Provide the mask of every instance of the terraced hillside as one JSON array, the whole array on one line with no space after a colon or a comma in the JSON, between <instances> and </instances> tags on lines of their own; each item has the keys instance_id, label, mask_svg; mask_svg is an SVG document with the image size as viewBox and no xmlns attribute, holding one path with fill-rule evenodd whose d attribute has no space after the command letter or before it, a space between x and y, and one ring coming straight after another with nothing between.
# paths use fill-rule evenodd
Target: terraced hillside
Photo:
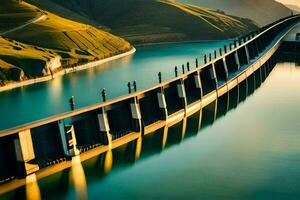
<instances>
[{"instance_id":1,"label":"terraced hillside","mask_svg":"<svg viewBox=\"0 0 300 200\"><path fill-rule=\"evenodd\" d=\"M261 26L271 23L276 20L284 17L290 15L290 10L282 4L273 0L176 0L182 3L189 4L204 6L212 9L219 10L223 11L229 14L237 16L251 19L258 23Z\"/></svg>"},{"instance_id":2,"label":"terraced hillside","mask_svg":"<svg viewBox=\"0 0 300 200\"><path fill-rule=\"evenodd\" d=\"M175 1L163 0L84 0L50 0L53 2L77 13L111 29L112 33L122 37L134 43L168 42L173 41L198 40L212 40L230 38L243 34L257 28L257 26L250 20L230 16L198 6L182 4ZM41 0L44 2L50 1L48 0Z\"/></svg>"},{"instance_id":3,"label":"terraced hillside","mask_svg":"<svg viewBox=\"0 0 300 200\"><path fill-rule=\"evenodd\" d=\"M7 16L16 13L23 13L24 10L31 11L32 17L42 15L41 20L20 28L8 33L4 34L5 39L1 37L0 44L0 67L2 84L8 80L15 80L8 72L10 68L17 68L23 70L23 76L19 79L25 79L42 76L53 72L47 69L49 65L53 65L53 57L60 59L55 61L55 69L59 69L63 67L72 67L92 61L98 60L129 51L132 47L129 43L122 39L104 31L85 24L75 22L58 16L49 12L41 11L37 8L26 3L21 3L11 0L6 0L6 4L1 5L1 9L6 11L6 15L0 15L0 20L3 21L7 20ZM20 23L16 23L12 29L22 24L20 19ZM22 23L29 22L27 18L22 21ZM15 22L12 17L9 22ZM30 63L27 59L31 58ZM61 66L57 66L59 62Z\"/></svg>"},{"instance_id":4,"label":"terraced hillside","mask_svg":"<svg viewBox=\"0 0 300 200\"><path fill-rule=\"evenodd\" d=\"M9 81L20 81L28 78L32 78L43 75L46 75L50 73L54 73L55 71L59 70L60 64L60 56L53 52L53 51L27 45L21 43L13 40L7 39L0 37L0 44L1 48L0 57L0 84L2 85Z\"/></svg>"}]
</instances>

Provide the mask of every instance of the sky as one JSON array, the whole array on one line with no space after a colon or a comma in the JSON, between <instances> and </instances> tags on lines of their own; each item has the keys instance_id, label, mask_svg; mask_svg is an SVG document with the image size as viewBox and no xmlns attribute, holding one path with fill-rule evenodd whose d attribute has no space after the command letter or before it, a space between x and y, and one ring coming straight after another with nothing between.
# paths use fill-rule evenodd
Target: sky
<instances>
[{"instance_id":1,"label":"sky","mask_svg":"<svg viewBox=\"0 0 300 200\"><path fill-rule=\"evenodd\" d=\"M300 8L300 0L277 0L277 1L285 4L289 4L298 5Z\"/></svg>"}]
</instances>

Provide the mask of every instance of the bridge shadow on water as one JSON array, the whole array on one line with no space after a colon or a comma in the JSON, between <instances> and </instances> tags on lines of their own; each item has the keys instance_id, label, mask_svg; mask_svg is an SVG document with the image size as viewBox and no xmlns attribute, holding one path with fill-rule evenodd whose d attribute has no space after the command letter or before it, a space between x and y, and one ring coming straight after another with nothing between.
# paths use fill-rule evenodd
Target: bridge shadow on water
<instances>
[{"instance_id":1,"label":"bridge shadow on water","mask_svg":"<svg viewBox=\"0 0 300 200\"><path fill-rule=\"evenodd\" d=\"M59 172L42 179L37 182L34 181L2 196L1 199L24 199L25 196L28 199L39 199L45 197L48 199L59 199L69 195L70 190L74 194L77 199L84 199L88 196L87 188L87 184L104 180L111 173L132 167L137 162L142 162L142 161L175 147L183 141L191 139L201 133L206 129L235 109L255 92L265 81L277 62L295 61L300 67L300 60L299 56L288 58L282 54L274 56L250 76L239 84L233 89L218 98L214 101L191 116L170 127L166 126L152 133L142 136L137 139L112 150L80 163L80 159L72 161L72 167Z\"/></svg>"}]
</instances>

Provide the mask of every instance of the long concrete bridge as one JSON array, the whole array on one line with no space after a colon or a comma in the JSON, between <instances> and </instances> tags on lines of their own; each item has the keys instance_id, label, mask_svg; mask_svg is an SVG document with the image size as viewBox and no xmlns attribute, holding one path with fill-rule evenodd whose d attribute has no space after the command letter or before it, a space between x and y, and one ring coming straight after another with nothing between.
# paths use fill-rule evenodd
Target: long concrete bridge
<instances>
[{"instance_id":1,"label":"long concrete bridge","mask_svg":"<svg viewBox=\"0 0 300 200\"><path fill-rule=\"evenodd\" d=\"M189 64L185 67L186 72L181 75L175 74L175 78L164 82L142 91L131 93L129 95L80 109L47 118L0 132L0 184L0 194L24 184L33 175L38 178L42 178L71 166L75 157L83 161L140 138L164 127L170 127L183 120L182 134L186 128L186 119L195 113L199 113L200 121L202 116L210 113L213 121L218 115L222 115L222 109L217 109L218 101L222 102L223 111L235 106L239 101L246 97L243 93L248 94L254 91L256 82L265 79L276 62L274 57L284 38L300 19L300 15L294 15L277 21L255 32L239 38L229 45L205 57L204 66L199 66L196 59L196 66L191 70ZM234 95L236 102L228 101Z\"/></svg>"}]
</instances>

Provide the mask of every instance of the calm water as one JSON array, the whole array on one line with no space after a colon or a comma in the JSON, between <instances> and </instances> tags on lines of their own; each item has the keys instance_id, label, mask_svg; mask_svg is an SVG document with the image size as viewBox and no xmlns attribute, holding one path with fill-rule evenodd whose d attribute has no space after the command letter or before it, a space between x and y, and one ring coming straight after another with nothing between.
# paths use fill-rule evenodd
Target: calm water
<instances>
[{"instance_id":1,"label":"calm water","mask_svg":"<svg viewBox=\"0 0 300 200\"><path fill-rule=\"evenodd\" d=\"M266 80L258 88L234 109L227 112L225 116L220 117L205 128L198 130L199 122L199 113L188 119L186 132L182 131L182 123L165 130L161 130L122 147L109 153L73 166L72 168L41 180L37 184L27 186L30 196L39 192L44 199L71 199L88 197L90 199L156 199L185 198L210 200L221 199L264 199L276 200L300 198L300 137L299 133L300 127L299 119L300 111L300 67L293 63L279 63L274 69ZM26 193L25 187L10 193L3 197L17 198L24 197ZM213 104L204 110L202 123L208 122L215 104ZM236 101L235 95L230 95L229 103ZM166 144L162 143L165 132L167 137Z\"/></svg>"},{"instance_id":2,"label":"calm water","mask_svg":"<svg viewBox=\"0 0 300 200\"><path fill-rule=\"evenodd\" d=\"M100 93L103 88L106 88L108 99L123 95L125 95L128 91L127 85L128 81L137 80L138 85L138 89L146 88L158 83L158 79L157 75L160 70L164 80L174 77L174 66L184 64L189 61L194 68L195 64L195 58L199 58L199 63L203 63L203 55L212 52L230 42L228 41L221 41L217 42L211 42L180 44L172 44L137 48L137 52L132 56L117 60L98 67L70 74L63 77L59 77L51 81L28 86L0 93L0 130L41 119L51 115L69 111L68 99L74 95L76 100L76 108L98 103L102 98Z\"/></svg>"}]
</instances>

